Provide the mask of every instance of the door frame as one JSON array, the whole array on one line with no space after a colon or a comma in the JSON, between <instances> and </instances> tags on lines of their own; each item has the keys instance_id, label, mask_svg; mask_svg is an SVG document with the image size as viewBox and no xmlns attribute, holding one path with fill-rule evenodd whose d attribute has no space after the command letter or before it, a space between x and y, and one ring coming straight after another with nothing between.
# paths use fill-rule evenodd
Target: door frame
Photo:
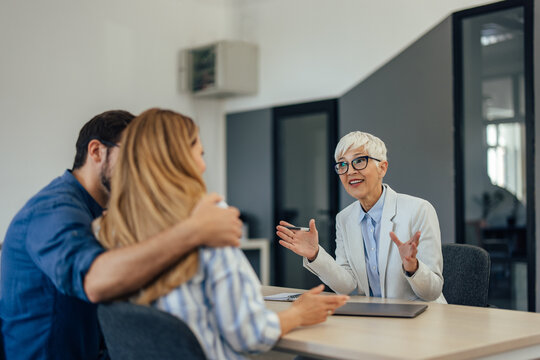
<instances>
[{"instance_id":1,"label":"door frame","mask_svg":"<svg viewBox=\"0 0 540 360\"><path fill-rule=\"evenodd\" d=\"M328 116L328 164L332 164L334 151L337 144L338 128L338 98L277 107L272 108L273 143L274 193L274 223L278 224L280 217L279 210L282 205L280 199L283 190L280 188L278 179L281 177L281 169L278 160L277 151L280 145L279 133L278 131L279 121L284 118L294 116L307 115L315 113L326 113ZM330 225L330 229L334 229L333 238L335 233L335 217L338 211L338 187L339 185L337 177L332 175L330 166L328 167L329 185L329 198L330 212L329 217ZM282 268L282 259L279 242L274 240L273 245L275 282L277 286L282 286L285 274ZM335 251L335 242L330 241L331 249L328 249L332 255Z\"/></svg>"}]
</instances>

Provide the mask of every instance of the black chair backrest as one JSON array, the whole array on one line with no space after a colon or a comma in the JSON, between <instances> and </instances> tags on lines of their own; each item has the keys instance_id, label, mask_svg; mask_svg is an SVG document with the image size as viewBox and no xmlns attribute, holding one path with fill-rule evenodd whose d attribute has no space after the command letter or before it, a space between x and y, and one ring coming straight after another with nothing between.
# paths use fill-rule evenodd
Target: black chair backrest
<instances>
[{"instance_id":1,"label":"black chair backrest","mask_svg":"<svg viewBox=\"0 0 540 360\"><path fill-rule=\"evenodd\" d=\"M488 299L490 268L490 257L486 250L476 246L461 244L442 244L443 263L443 274L444 280L443 293L448 303L451 304L475 306L484 307L488 306Z\"/></svg>"},{"instance_id":2,"label":"black chair backrest","mask_svg":"<svg viewBox=\"0 0 540 360\"><path fill-rule=\"evenodd\" d=\"M125 302L102 304L98 305L98 316L109 354L112 360L183 359L207 359L197 339L188 326L180 319L154 308Z\"/></svg>"}]
</instances>

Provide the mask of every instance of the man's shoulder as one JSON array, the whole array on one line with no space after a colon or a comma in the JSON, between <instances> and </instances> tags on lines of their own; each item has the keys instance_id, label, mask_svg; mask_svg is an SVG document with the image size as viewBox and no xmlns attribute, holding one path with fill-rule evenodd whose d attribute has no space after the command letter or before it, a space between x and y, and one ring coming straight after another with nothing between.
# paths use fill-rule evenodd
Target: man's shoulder
<instances>
[{"instance_id":1,"label":"man's shoulder","mask_svg":"<svg viewBox=\"0 0 540 360\"><path fill-rule=\"evenodd\" d=\"M21 211L33 211L45 208L65 205L70 206L85 205L85 199L78 186L74 182L67 180L65 175L56 178L30 198Z\"/></svg>"},{"instance_id":2,"label":"man's shoulder","mask_svg":"<svg viewBox=\"0 0 540 360\"><path fill-rule=\"evenodd\" d=\"M49 213L61 214L57 211L63 207L71 211L76 211L79 213L89 213L89 208L80 192L75 185L65 180L64 175L56 178L30 198L18 212L14 216L7 231L6 238L10 237L14 231L18 233L28 226L36 215L43 215Z\"/></svg>"}]
</instances>

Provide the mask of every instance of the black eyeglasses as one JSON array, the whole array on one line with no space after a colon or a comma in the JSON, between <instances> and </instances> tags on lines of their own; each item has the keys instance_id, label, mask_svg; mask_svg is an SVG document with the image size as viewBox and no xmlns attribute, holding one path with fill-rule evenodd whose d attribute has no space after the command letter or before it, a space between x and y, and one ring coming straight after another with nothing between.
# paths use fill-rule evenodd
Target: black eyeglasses
<instances>
[{"instance_id":1,"label":"black eyeglasses","mask_svg":"<svg viewBox=\"0 0 540 360\"><path fill-rule=\"evenodd\" d=\"M381 162L381 160L374 158L370 156L361 156L352 160L351 163L352 167L356 170L362 170L366 168L368 164L368 160L370 159ZM337 162L334 166L334 170L338 175L342 175L347 173L349 169L349 163L344 161L340 161L342 162Z\"/></svg>"}]
</instances>

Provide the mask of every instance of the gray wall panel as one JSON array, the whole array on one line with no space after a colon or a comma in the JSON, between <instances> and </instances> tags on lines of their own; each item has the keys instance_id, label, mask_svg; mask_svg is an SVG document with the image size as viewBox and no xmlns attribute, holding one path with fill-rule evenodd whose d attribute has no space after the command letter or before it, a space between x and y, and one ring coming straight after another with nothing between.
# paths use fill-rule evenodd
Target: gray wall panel
<instances>
[{"instance_id":1,"label":"gray wall panel","mask_svg":"<svg viewBox=\"0 0 540 360\"><path fill-rule=\"evenodd\" d=\"M339 99L339 131L340 137L351 131L358 130L369 132L379 137L386 143L388 150L389 170L384 181L397 191L426 199L432 203L437 212L441 227L442 241L446 243L455 242L454 215L454 154L453 131L452 24L450 16L389 62ZM343 208L354 200L341 188L340 193L340 207Z\"/></svg>"},{"instance_id":2,"label":"gray wall panel","mask_svg":"<svg viewBox=\"0 0 540 360\"><path fill-rule=\"evenodd\" d=\"M242 213L248 216L251 238L267 238L271 241L274 237L274 226L273 222L274 212L273 187L273 146L272 109L265 109L232 114L228 114L226 118L227 168L227 200L230 205L238 207Z\"/></svg>"}]
</instances>

